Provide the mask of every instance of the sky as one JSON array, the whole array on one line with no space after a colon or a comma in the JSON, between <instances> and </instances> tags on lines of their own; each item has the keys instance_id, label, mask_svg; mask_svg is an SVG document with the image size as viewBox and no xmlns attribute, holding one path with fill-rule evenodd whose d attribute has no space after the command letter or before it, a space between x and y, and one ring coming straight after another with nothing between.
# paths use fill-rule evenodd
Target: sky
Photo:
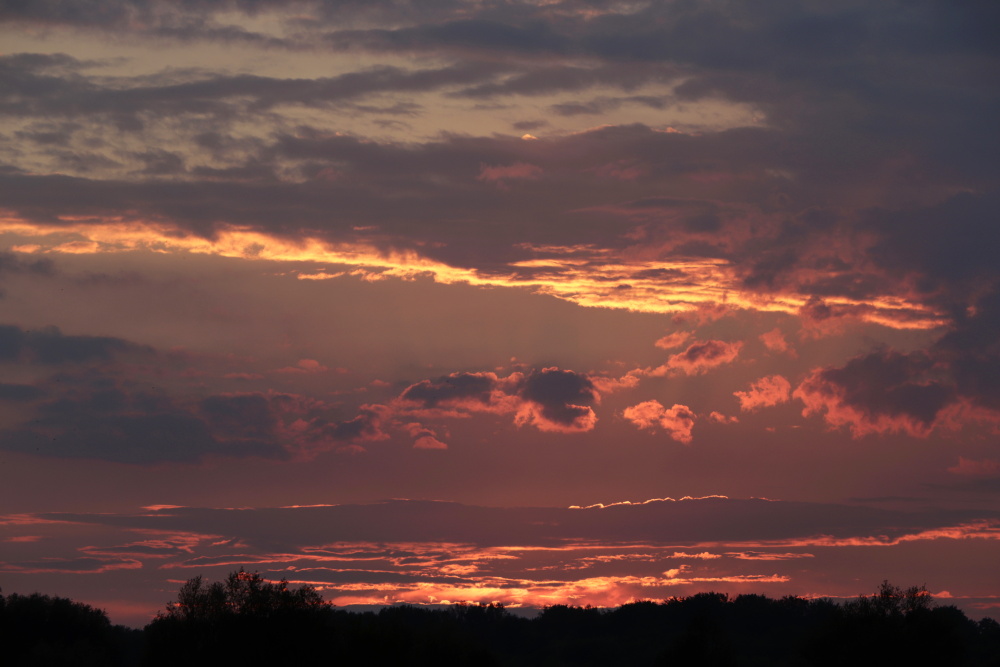
<instances>
[{"instance_id":1,"label":"sky","mask_svg":"<svg viewBox=\"0 0 1000 667\"><path fill-rule=\"evenodd\" d=\"M238 567L316 587L334 605L501 602L515 609L561 604L605 606L709 591L846 598L873 592L882 581L920 586L975 618L1000 614L1000 449L1000 42L1000 5L992 0L839 1L387 0L46 0L0 2L0 588L64 596L105 609L113 622L142 626L197 574L216 581Z\"/></svg>"}]
</instances>

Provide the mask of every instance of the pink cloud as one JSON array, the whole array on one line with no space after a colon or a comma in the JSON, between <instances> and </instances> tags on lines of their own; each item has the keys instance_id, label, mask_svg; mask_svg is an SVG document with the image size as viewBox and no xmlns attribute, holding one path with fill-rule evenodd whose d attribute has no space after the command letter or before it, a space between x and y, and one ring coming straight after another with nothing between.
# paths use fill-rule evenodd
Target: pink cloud
<instances>
[{"instance_id":1,"label":"pink cloud","mask_svg":"<svg viewBox=\"0 0 1000 667\"><path fill-rule=\"evenodd\" d=\"M671 349L682 346L690 338L691 334L690 332L682 331L677 331L659 339L654 343L656 347L663 349Z\"/></svg>"},{"instance_id":2,"label":"pink cloud","mask_svg":"<svg viewBox=\"0 0 1000 667\"><path fill-rule=\"evenodd\" d=\"M641 429L655 430L659 428L667 432L672 439L686 444L691 442L692 438L691 432L695 423L696 416L687 406L676 404L668 410L656 400L650 400L625 409L622 415L628 420Z\"/></svg>"},{"instance_id":3,"label":"pink cloud","mask_svg":"<svg viewBox=\"0 0 1000 667\"><path fill-rule=\"evenodd\" d=\"M744 552L728 552L724 555L741 560L775 561L790 560L808 558L814 558L815 556L809 553L775 553L752 551L746 551Z\"/></svg>"},{"instance_id":4,"label":"pink cloud","mask_svg":"<svg viewBox=\"0 0 1000 667\"><path fill-rule=\"evenodd\" d=\"M279 369L275 372L282 373L300 373L300 374L325 372L331 369L321 364L316 360L312 359L300 359L296 365Z\"/></svg>"},{"instance_id":5,"label":"pink cloud","mask_svg":"<svg viewBox=\"0 0 1000 667\"><path fill-rule=\"evenodd\" d=\"M745 392L734 392L734 396L739 399L741 410L751 412L763 407L775 406L790 401L791 386L789 381L779 374L761 378L752 384L749 390Z\"/></svg>"},{"instance_id":6,"label":"pink cloud","mask_svg":"<svg viewBox=\"0 0 1000 667\"><path fill-rule=\"evenodd\" d=\"M414 442L413 446L415 449L442 450L448 449L448 445L432 436L427 435L417 438Z\"/></svg>"},{"instance_id":7,"label":"pink cloud","mask_svg":"<svg viewBox=\"0 0 1000 667\"><path fill-rule=\"evenodd\" d=\"M439 439L436 432L419 423L409 423L404 427L414 440L413 448L418 449L430 449L439 450L448 449L448 445Z\"/></svg>"},{"instance_id":8,"label":"pink cloud","mask_svg":"<svg viewBox=\"0 0 1000 667\"><path fill-rule=\"evenodd\" d=\"M767 348L771 352L788 354L793 357L797 356L796 352L788 343L780 329L776 328L764 333L759 338Z\"/></svg>"},{"instance_id":9,"label":"pink cloud","mask_svg":"<svg viewBox=\"0 0 1000 667\"><path fill-rule=\"evenodd\" d=\"M1000 476L1000 461L991 459L975 460L959 457L959 463L947 469L951 473L970 476Z\"/></svg>"},{"instance_id":10,"label":"pink cloud","mask_svg":"<svg viewBox=\"0 0 1000 667\"><path fill-rule=\"evenodd\" d=\"M728 416L717 411L713 411L709 414L708 418L712 421L719 423L726 424L739 423L739 418L735 416Z\"/></svg>"},{"instance_id":11,"label":"pink cloud","mask_svg":"<svg viewBox=\"0 0 1000 667\"><path fill-rule=\"evenodd\" d=\"M144 566L141 561L130 558L121 559L84 557L68 558L47 557L32 561L17 563L0 563L0 571L4 572L30 574L99 574L126 569L139 569Z\"/></svg>"}]
</instances>

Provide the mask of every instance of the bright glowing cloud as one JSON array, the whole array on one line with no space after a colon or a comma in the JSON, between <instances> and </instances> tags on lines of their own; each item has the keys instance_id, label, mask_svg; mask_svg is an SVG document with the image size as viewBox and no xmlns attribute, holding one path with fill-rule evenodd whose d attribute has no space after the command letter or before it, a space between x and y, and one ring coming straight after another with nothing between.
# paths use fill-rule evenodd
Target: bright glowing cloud
<instances>
[{"instance_id":1,"label":"bright glowing cloud","mask_svg":"<svg viewBox=\"0 0 1000 667\"><path fill-rule=\"evenodd\" d=\"M752 383L750 389L744 392L734 392L734 396L739 399L741 410L751 412L763 407L775 406L790 401L791 385L787 379L779 375L774 375L762 378Z\"/></svg>"},{"instance_id":2,"label":"bright glowing cloud","mask_svg":"<svg viewBox=\"0 0 1000 667\"><path fill-rule=\"evenodd\" d=\"M623 417L641 429L652 430L662 429L674 440L687 444L692 441L692 431L697 416L686 406L677 404L668 409L654 399L624 409Z\"/></svg>"},{"instance_id":3,"label":"bright glowing cloud","mask_svg":"<svg viewBox=\"0 0 1000 667\"><path fill-rule=\"evenodd\" d=\"M666 364L652 371L651 374L658 375L671 371L680 371L688 375L694 375L704 373L718 366L733 362L739 354L743 344L739 341L729 343L717 340L711 340L693 343L683 352L671 356Z\"/></svg>"}]
</instances>

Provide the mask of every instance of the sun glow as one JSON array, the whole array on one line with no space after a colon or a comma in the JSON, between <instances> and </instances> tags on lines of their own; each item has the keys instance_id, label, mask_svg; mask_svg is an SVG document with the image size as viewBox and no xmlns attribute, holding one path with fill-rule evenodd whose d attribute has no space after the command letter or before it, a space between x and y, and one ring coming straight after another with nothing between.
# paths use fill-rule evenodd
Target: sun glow
<instances>
[{"instance_id":1,"label":"sun glow","mask_svg":"<svg viewBox=\"0 0 1000 667\"><path fill-rule=\"evenodd\" d=\"M96 223L91 219L63 219L59 227L44 226L9 218L0 221L1 232L18 238L10 250L28 254L92 254L143 251L159 253L189 253L239 259L313 265L292 267L290 271L300 280L321 280L353 277L368 281L427 278L442 284L522 288L587 307L617 309L649 313L688 313L713 304L725 304L726 308L796 314L811 302L805 295L790 293L757 294L741 288L735 269L724 259L676 258L665 260L616 258L611 250L586 246L522 248L545 256L517 261L492 270L452 266L422 255L414 249L382 248L367 242L332 242L313 236L293 240L238 226L220 226L208 237L180 231L168 224L120 219ZM896 296L885 296L863 301L841 298L827 300L828 306L850 312L855 319L898 329L929 329L943 325L943 317L924 306Z\"/></svg>"}]
</instances>

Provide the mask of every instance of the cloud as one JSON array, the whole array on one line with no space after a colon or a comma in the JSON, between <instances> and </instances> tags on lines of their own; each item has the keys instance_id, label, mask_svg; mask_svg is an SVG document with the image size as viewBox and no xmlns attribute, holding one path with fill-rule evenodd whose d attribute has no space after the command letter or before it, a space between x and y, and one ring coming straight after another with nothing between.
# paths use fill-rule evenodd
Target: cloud
<instances>
[{"instance_id":1,"label":"cloud","mask_svg":"<svg viewBox=\"0 0 1000 667\"><path fill-rule=\"evenodd\" d=\"M681 346L690 338L691 334L690 332L682 331L677 331L659 339L654 343L656 347L663 349L672 349Z\"/></svg>"},{"instance_id":2,"label":"cloud","mask_svg":"<svg viewBox=\"0 0 1000 667\"><path fill-rule=\"evenodd\" d=\"M439 450L448 449L448 445L434 437L433 435L426 435L416 438L413 447L416 449Z\"/></svg>"},{"instance_id":3,"label":"cloud","mask_svg":"<svg viewBox=\"0 0 1000 667\"><path fill-rule=\"evenodd\" d=\"M44 396L45 391L38 387L31 385L4 383L0 383L0 400L15 402L26 402L33 401Z\"/></svg>"},{"instance_id":4,"label":"cloud","mask_svg":"<svg viewBox=\"0 0 1000 667\"><path fill-rule=\"evenodd\" d=\"M409 423L404 427L412 438L414 438L413 448L417 449L440 450L448 449L448 445L440 440L436 432L419 423Z\"/></svg>"},{"instance_id":5,"label":"cloud","mask_svg":"<svg viewBox=\"0 0 1000 667\"><path fill-rule=\"evenodd\" d=\"M591 406L601 400L595 382L585 375L553 367L531 372L527 375L518 372L502 378L491 372L475 373L457 373L433 381L425 380L410 386L399 395L401 403L398 407L403 413L433 416L460 416L477 412L514 415L516 425L531 425L543 431L568 432L588 431L594 428L597 418ZM409 403L418 403L421 409L414 411L409 407Z\"/></svg>"},{"instance_id":6,"label":"cloud","mask_svg":"<svg viewBox=\"0 0 1000 667\"><path fill-rule=\"evenodd\" d=\"M813 295L801 308L799 312L803 335L815 338L842 334L850 320L860 320L870 309L865 305L832 305Z\"/></svg>"},{"instance_id":7,"label":"cloud","mask_svg":"<svg viewBox=\"0 0 1000 667\"><path fill-rule=\"evenodd\" d=\"M541 430L570 432L575 431L585 431L593 429L597 418L590 404L597 402L599 398L593 383L586 376L570 371L564 371L557 368L546 368L539 372L534 372L526 377L518 393L525 402L516 415L516 423L520 424L527 423L532 424Z\"/></svg>"},{"instance_id":8,"label":"cloud","mask_svg":"<svg viewBox=\"0 0 1000 667\"><path fill-rule=\"evenodd\" d=\"M651 430L662 429L674 440L687 444L692 440L692 430L695 423L696 416L687 406L676 404L668 409L654 399L624 409L623 417L634 424L639 428Z\"/></svg>"},{"instance_id":9,"label":"cloud","mask_svg":"<svg viewBox=\"0 0 1000 667\"><path fill-rule=\"evenodd\" d=\"M448 406L458 404L464 404L468 401L486 406L490 405L495 401L494 390L500 386L500 380L496 374L489 372L485 373L456 373L435 381L425 380L410 386L399 395L402 400L420 402L425 408L435 408L441 405Z\"/></svg>"},{"instance_id":10,"label":"cloud","mask_svg":"<svg viewBox=\"0 0 1000 667\"><path fill-rule=\"evenodd\" d=\"M64 335L57 327L51 326L33 330L26 330L14 325L0 325L0 362L11 361L31 364L54 365L91 362L96 361L107 361L117 354L132 351L141 351L148 352L152 350L128 342L120 338L82 335Z\"/></svg>"},{"instance_id":11,"label":"cloud","mask_svg":"<svg viewBox=\"0 0 1000 667\"><path fill-rule=\"evenodd\" d=\"M963 457L959 457L959 462L954 466L947 468L948 471L954 474L981 477L1000 477L1000 461L992 459L973 460Z\"/></svg>"},{"instance_id":12,"label":"cloud","mask_svg":"<svg viewBox=\"0 0 1000 667\"><path fill-rule=\"evenodd\" d=\"M775 406L789 401L791 393L791 383L780 374L761 378L753 383L748 391L733 393L739 399L741 410L751 412L763 407Z\"/></svg>"},{"instance_id":13,"label":"cloud","mask_svg":"<svg viewBox=\"0 0 1000 667\"><path fill-rule=\"evenodd\" d=\"M301 359L293 366L285 367L277 370L278 373L301 374L323 373L329 371L330 369L314 359Z\"/></svg>"},{"instance_id":14,"label":"cloud","mask_svg":"<svg viewBox=\"0 0 1000 667\"><path fill-rule=\"evenodd\" d=\"M32 116L76 119L90 115L116 119L122 130L138 130L145 126L144 114L202 114L222 118L239 110L255 115L279 105L290 104L317 107L351 103L360 98L382 92L414 92L435 90L443 87L486 80L505 72L505 68L483 63L459 63L435 69L411 70L384 65L331 77L285 79L247 74L233 75L202 70L172 71L138 77L114 77L114 86L105 85L109 80L88 74L98 63L80 61L68 56L45 56L38 54L10 54L0 56L0 80L7 82L6 95L0 94L0 113L10 116ZM176 153L156 150L138 155L149 155L157 162L165 158L177 168ZM365 111L391 114L412 112L413 107L369 107Z\"/></svg>"},{"instance_id":15,"label":"cloud","mask_svg":"<svg viewBox=\"0 0 1000 667\"><path fill-rule=\"evenodd\" d=\"M954 387L934 377L933 362L923 353L902 354L888 349L853 358L841 368L816 369L795 389L793 396L805 404L803 416L821 415L832 428L848 427L855 438L866 435L900 432L915 436L927 436L943 417L944 410L957 399Z\"/></svg>"},{"instance_id":16,"label":"cloud","mask_svg":"<svg viewBox=\"0 0 1000 667\"><path fill-rule=\"evenodd\" d=\"M385 406L376 404L361 405L357 416L347 421L324 423L319 421L320 427L318 432L306 431L306 441L314 444L321 449L329 448L329 441L352 443L386 440L391 436L384 430L391 417L391 410ZM308 429L312 424L304 424Z\"/></svg>"},{"instance_id":17,"label":"cloud","mask_svg":"<svg viewBox=\"0 0 1000 667\"><path fill-rule=\"evenodd\" d=\"M86 574L100 574L120 570L138 569L142 567L141 560L134 559L97 558L80 557L71 559L55 558L48 558L36 561L24 561L16 563L0 563L0 570L9 573L28 573L32 574L47 573Z\"/></svg>"},{"instance_id":18,"label":"cloud","mask_svg":"<svg viewBox=\"0 0 1000 667\"><path fill-rule=\"evenodd\" d=\"M983 193L964 192L928 206L912 206L896 210L875 209L866 212L860 224L864 231L876 234L876 240L868 251L873 260L897 277L918 269L913 287L921 293L949 304L968 304L969 297L978 296L984 280L989 282L996 274L993 260L1000 247L1000 233L992 222L1000 208L1000 193L994 189Z\"/></svg>"},{"instance_id":19,"label":"cloud","mask_svg":"<svg viewBox=\"0 0 1000 667\"><path fill-rule=\"evenodd\" d=\"M671 356L666 364L655 370L653 374L675 370L680 371L687 375L695 375L704 373L713 368L734 361L742 348L743 343L738 341L729 343L718 340L696 342L687 347L685 351Z\"/></svg>"},{"instance_id":20,"label":"cloud","mask_svg":"<svg viewBox=\"0 0 1000 667\"><path fill-rule=\"evenodd\" d=\"M55 274L55 266L52 260L48 258L33 258L22 253L6 252L0 252L0 275L7 274L31 274L45 276L51 276Z\"/></svg>"},{"instance_id":21,"label":"cloud","mask_svg":"<svg viewBox=\"0 0 1000 667\"><path fill-rule=\"evenodd\" d=\"M597 394L601 396L619 391L636 388L640 381L639 376L631 372L617 378L600 375L592 375L588 376Z\"/></svg>"},{"instance_id":22,"label":"cloud","mask_svg":"<svg viewBox=\"0 0 1000 667\"><path fill-rule=\"evenodd\" d=\"M1000 515L983 511L887 511L864 506L716 498L664 499L581 509L546 507L495 508L447 502L400 500L366 504L228 509L169 507L133 513L51 513L20 516L17 524L0 520L0 536L45 528L48 541L11 544L4 568L8 576L65 572L109 572L113 567L140 570L159 586L169 586L185 572L201 572L214 579L241 565L260 571L265 576L318 585L326 598L336 603L429 602L502 599L520 605L620 603L631 598L693 594L706 586L770 586L818 575L853 594L859 565L847 573L832 569L824 553L839 546L850 546L862 571L876 576L886 552L914 543L991 544L1000 538ZM163 602L160 597L147 602L150 617Z\"/></svg>"},{"instance_id":23,"label":"cloud","mask_svg":"<svg viewBox=\"0 0 1000 667\"><path fill-rule=\"evenodd\" d=\"M61 218L158 220L168 228L149 231L143 242L173 246L198 241L205 252L222 252L203 241L206 234L220 240L236 230L255 230L264 246L280 244L274 233L288 234L290 216L329 250L315 261L338 261L381 274L405 257L413 272L425 271L445 282L526 286L584 305L686 314L702 324L738 308L774 308L831 324L846 317L896 326L931 326L942 322L940 313L911 298L904 309L885 299L911 297L902 272L892 281L867 264L846 261L864 250L843 239L869 238L850 227L854 218L809 210L791 219L758 201L718 204L730 186L720 185L689 199L626 196L635 186L602 175L609 163L649 172L650 183L687 181L686 168L701 159L755 171L754 182L763 186L778 178L749 159L769 149L775 130L693 135L664 132L638 125L606 127L529 143L514 137L465 137L449 135L415 144L371 140L300 125L297 129L248 140L228 152L236 163L213 168L211 179L191 164L188 177L171 182L101 176L90 169L73 178L35 172L0 174L0 189L7 205L25 221L46 227ZM545 172L559 177L530 200L514 200L485 180L468 181L476 172L501 181ZM573 233L573 244L593 247L589 261L540 263L531 249ZM96 240L72 248L122 249L125 239ZM85 237L104 236L109 229L76 222L74 231ZM222 128L172 141L181 142L214 136L211 145L224 145ZM766 273L758 263L771 255L795 260L770 264ZM475 220L482 233L469 236L467 220ZM245 168L267 176L248 183ZM545 226L534 222L542 209L559 215L544 214ZM837 317L819 318L823 308L836 310ZM729 293L730 305L717 303L721 292ZM343 214L334 218L326 214L333 206ZM668 155L676 164L664 165L661 155ZM756 298L759 291L768 293L769 302ZM632 225L628 236L621 233L623 224Z\"/></svg>"},{"instance_id":24,"label":"cloud","mask_svg":"<svg viewBox=\"0 0 1000 667\"><path fill-rule=\"evenodd\" d=\"M229 437L239 439L273 435L278 425L278 420L271 407L272 398L262 394L227 394L207 397L200 402L199 411L213 431L225 433Z\"/></svg>"},{"instance_id":25,"label":"cloud","mask_svg":"<svg viewBox=\"0 0 1000 667\"><path fill-rule=\"evenodd\" d=\"M215 396L204 399L198 407L175 401L161 394L140 391L102 379L96 380L31 406L30 419L0 432L0 448L42 456L106 460L137 464L153 464L163 462L194 462L212 455L287 458L289 454L277 432L277 424L265 398L260 396Z\"/></svg>"},{"instance_id":26,"label":"cloud","mask_svg":"<svg viewBox=\"0 0 1000 667\"><path fill-rule=\"evenodd\" d=\"M721 424L730 424L739 423L739 419L736 415L730 416L726 415L717 411L712 411L708 417L710 420Z\"/></svg>"},{"instance_id":27,"label":"cloud","mask_svg":"<svg viewBox=\"0 0 1000 667\"><path fill-rule=\"evenodd\" d=\"M260 553L274 545L274 531L280 531L288 550L343 558L352 544L362 551L431 543L496 547L516 545L557 549L583 548L589 544L646 544L676 548L682 545L747 545L747 549L759 549L769 541L782 546L794 540L829 539L868 539L885 544L902 540L935 539L932 535L957 539L977 532L987 539L1000 539L997 513L982 511L943 512L934 510L907 512L876 509L864 506L712 497L701 499L670 499L578 509L481 507L450 502L398 500L377 503L237 510L202 508L175 508L138 514L45 513L38 519L147 531L201 535L203 539L188 546L208 545L203 536L216 536L210 542L237 553Z\"/></svg>"},{"instance_id":28,"label":"cloud","mask_svg":"<svg viewBox=\"0 0 1000 667\"><path fill-rule=\"evenodd\" d=\"M146 465L166 462L193 463L214 456L286 459L294 456L307 457L319 451L362 441L386 438L379 425L384 421L385 406L361 406L355 419L339 422L328 420L329 406L322 401L295 394L272 392L214 393L196 396L175 387L169 392L134 376L138 367L123 362L136 360L126 355L139 355L139 372L163 378L175 377L178 352L167 354L119 338L63 335L58 329L25 330L12 326L0 327L0 361L25 363L51 373L30 384L0 383L0 401L20 404L18 414L9 418L0 433L0 449L50 457L92 459ZM237 374L252 380L260 375Z\"/></svg>"},{"instance_id":29,"label":"cloud","mask_svg":"<svg viewBox=\"0 0 1000 667\"><path fill-rule=\"evenodd\" d=\"M492 166L482 165L480 169L478 180L494 183L501 187L506 187L507 181L514 180L537 180L542 176L543 170L536 165L524 163L516 163L506 166Z\"/></svg>"},{"instance_id":30,"label":"cloud","mask_svg":"<svg viewBox=\"0 0 1000 667\"><path fill-rule=\"evenodd\" d=\"M780 329L776 328L760 335L759 338L764 344L767 349L771 352L787 354L793 357L797 356L796 352L788 343Z\"/></svg>"}]
</instances>

